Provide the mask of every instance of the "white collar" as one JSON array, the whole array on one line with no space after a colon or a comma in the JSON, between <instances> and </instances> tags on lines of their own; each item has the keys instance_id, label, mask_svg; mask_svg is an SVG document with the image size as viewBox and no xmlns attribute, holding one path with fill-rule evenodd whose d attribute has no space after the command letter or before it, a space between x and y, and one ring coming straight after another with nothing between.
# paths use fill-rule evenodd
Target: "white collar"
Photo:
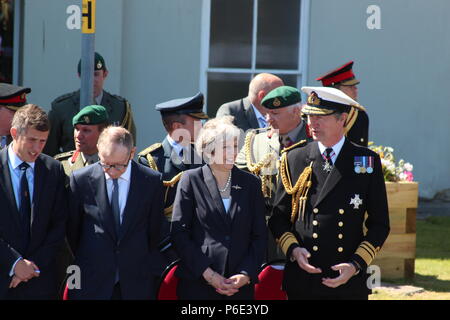
<instances>
[{"instance_id":1,"label":"white collar","mask_svg":"<svg viewBox=\"0 0 450 320\"><path fill-rule=\"evenodd\" d=\"M123 179L127 181L128 182L130 182L131 178L131 159L128 164L127 169L125 171L118 179ZM106 180L108 180L112 179L107 172L105 172L105 176Z\"/></svg>"},{"instance_id":2,"label":"white collar","mask_svg":"<svg viewBox=\"0 0 450 320\"><path fill-rule=\"evenodd\" d=\"M103 97L103 89L98 96L94 98L95 101L97 105L101 105L101 104Z\"/></svg>"},{"instance_id":3,"label":"white collar","mask_svg":"<svg viewBox=\"0 0 450 320\"><path fill-rule=\"evenodd\" d=\"M179 156L181 151L183 150L183 146L172 139L170 135L167 135L167 139L169 143L172 147L178 156Z\"/></svg>"},{"instance_id":4,"label":"white collar","mask_svg":"<svg viewBox=\"0 0 450 320\"><path fill-rule=\"evenodd\" d=\"M339 153L341 150L345 141L345 136L342 136L341 140L330 148L334 149L333 150L335 154L336 158L338 157ZM319 149L321 154L323 154L327 148L319 141L318 142Z\"/></svg>"},{"instance_id":5,"label":"white collar","mask_svg":"<svg viewBox=\"0 0 450 320\"><path fill-rule=\"evenodd\" d=\"M13 150L13 146L14 142L10 144L10 145L8 148L8 157L13 170L14 170L24 162L24 161L20 159L20 158ZM27 162L34 171L35 163L35 162Z\"/></svg>"}]
</instances>

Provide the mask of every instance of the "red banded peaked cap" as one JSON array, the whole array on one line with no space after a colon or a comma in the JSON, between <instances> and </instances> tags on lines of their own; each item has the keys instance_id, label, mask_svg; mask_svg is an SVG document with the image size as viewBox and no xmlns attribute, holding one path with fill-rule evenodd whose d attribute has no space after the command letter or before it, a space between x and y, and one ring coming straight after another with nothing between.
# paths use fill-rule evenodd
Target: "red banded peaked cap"
<instances>
[{"instance_id":1,"label":"red banded peaked cap","mask_svg":"<svg viewBox=\"0 0 450 320\"><path fill-rule=\"evenodd\" d=\"M321 81L323 86L333 86L337 84L344 85L356 85L360 83L360 80L355 79L355 75L352 70L353 65L354 61L350 61L342 66L316 79L317 81Z\"/></svg>"}]
</instances>

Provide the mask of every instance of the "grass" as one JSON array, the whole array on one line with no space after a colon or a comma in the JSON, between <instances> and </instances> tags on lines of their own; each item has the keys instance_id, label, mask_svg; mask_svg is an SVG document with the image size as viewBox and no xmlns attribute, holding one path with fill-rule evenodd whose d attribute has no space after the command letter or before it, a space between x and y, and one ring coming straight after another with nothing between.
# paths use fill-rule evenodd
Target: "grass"
<instances>
[{"instance_id":1,"label":"grass","mask_svg":"<svg viewBox=\"0 0 450 320\"><path fill-rule=\"evenodd\" d=\"M430 217L424 220L417 220L417 227L416 257L415 266L415 278L411 281L390 281L389 283L400 285L412 285L418 287L424 288L425 292L414 294L409 296L393 294L387 291L379 289L374 289L374 294L370 296L370 300L450 300L450 217Z\"/></svg>"}]
</instances>

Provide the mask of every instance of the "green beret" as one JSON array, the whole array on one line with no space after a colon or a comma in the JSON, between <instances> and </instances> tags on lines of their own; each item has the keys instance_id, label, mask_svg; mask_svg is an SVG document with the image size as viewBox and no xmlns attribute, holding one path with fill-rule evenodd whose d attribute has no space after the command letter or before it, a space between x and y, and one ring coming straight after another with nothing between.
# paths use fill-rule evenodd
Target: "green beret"
<instances>
[{"instance_id":1,"label":"green beret","mask_svg":"<svg viewBox=\"0 0 450 320\"><path fill-rule=\"evenodd\" d=\"M106 66L104 58L99 54L99 53L95 52L94 63L94 71L101 70L106 70ZM81 60L80 58L78 65L78 74L81 74Z\"/></svg>"},{"instance_id":2,"label":"green beret","mask_svg":"<svg viewBox=\"0 0 450 320\"><path fill-rule=\"evenodd\" d=\"M106 110L103 106L97 105L91 105L85 107L77 114L73 118L72 122L74 126L78 124L89 125L104 124L109 122L108 114Z\"/></svg>"},{"instance_id":3,"label":"green beret","mask_svg":"<svg viewBox=\"0 0 450 320\"><path fill-rule=\"evenodd\" d=\"M261 102L263 106L269 109L277 109L289 106L301 102L301 95L299 90L293 87L287 86L281 86L271 91L265 96Z\"/></svg>"}]
</instances>

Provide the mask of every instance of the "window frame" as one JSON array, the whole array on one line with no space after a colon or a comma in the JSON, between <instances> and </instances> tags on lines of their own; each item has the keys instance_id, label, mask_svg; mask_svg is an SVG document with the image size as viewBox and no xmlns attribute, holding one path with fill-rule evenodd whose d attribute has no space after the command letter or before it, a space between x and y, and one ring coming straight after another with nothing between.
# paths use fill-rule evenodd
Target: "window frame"
<instances>
[{"instance_id":1,"label":"window frame","mask_svg":"<svg viewBox=\"0 0 450 320\"><path fill-rule=\"evenodd\" d=\"M205 101L208 101L208 73L221 73L248 74L250 79L255 75L261 73L271 73L281 75L296 75L297 79L297 87L306 86L308 73L308 56L309 52L310 0L300 0L299 48L298 57L298 69L276 69L256 68L257 32L257 22L258 6L259 0L253 0L253 15L252 46L251 68L209 68L211 13L211 0L202 0L201 37L200 70L199 88L205 97ZM207 111L207 106L205 102L204 110Z\"/></svg>"}]
</instances>

